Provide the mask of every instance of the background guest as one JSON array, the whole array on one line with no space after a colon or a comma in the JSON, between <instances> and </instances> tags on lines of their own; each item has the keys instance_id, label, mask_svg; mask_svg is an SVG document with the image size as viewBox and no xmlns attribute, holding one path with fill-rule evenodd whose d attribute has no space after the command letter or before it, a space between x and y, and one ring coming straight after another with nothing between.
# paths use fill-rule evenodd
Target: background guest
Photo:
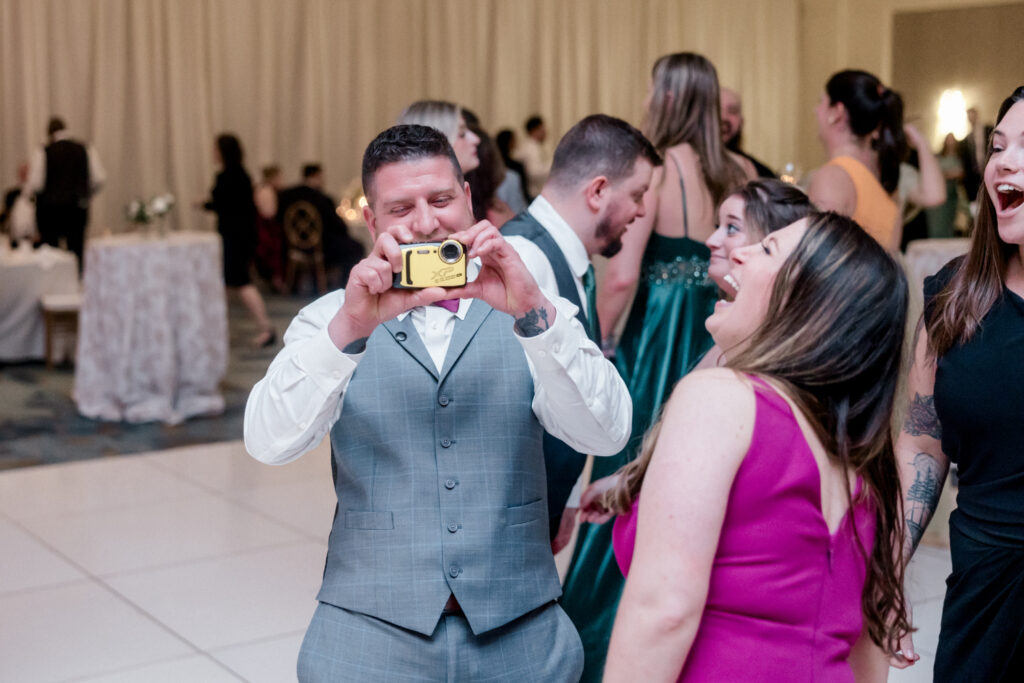
<instances>
[{"instance_id":1,"label":"background guest","mask_svg":"<svg viewBox=\"0 0 1024 683\"><path fill-rule=\"evenodd\" d=\"M57 247L61 239L65 241L67 248L77 256L80 273L83 266L84 239L89 216L88 212L91 197L101 188L106 179L106 174L95 148L71 138L62 119L54 116L47 125L48 145L34 151L30 159L28 190L35 195L37 226L42 242Z\"/></svg>"},{"instance_id":2,"label":"background guest","mask_svg":"<svg viewBox=\"0 0 1024 683\"><path fill-rule=\"evenodd\" d=\"M502 129L495 137L495 142L507 171L507 175L517 175L517 180L524 202L528 204L532 199L528 192L525 179L526 175L525 167L514 156L516 149L516 137L514 131L510 129Z\"/></svg>"},{"instance_id":3,"label":"background guest","mask_svg":"<svg viewBox=\"0 0 1024 683\"><path fill-rule=\"evenodd\" d=\"M963 184L967 195L968 201L974 203L978 198L978 193L982 183L982 174L985 164L989 138L993 129L992 125L979 125L979 112L976 107L969 107L966 114L970 129L965 137L959 141L959 148L964 174Z\"/></svg>"},{"instance_id":4,"label":"background guest","mask_svg":"<svg viewBox=\"0 0 1024 683\"><path fill-rule=\"evenodd\" d=\"M607 476L634 458L641 438L674 384L712 344L703 325L717 297L717 288L707 278L709 252L702 242L713 233L716 205L754 174L752 166L724 149L720 128L718 77L714 67L703 55L680 53L661 57L653 66L644 131L666 162L654 172L650 189L644 198L645 215L634 222L622 238L622 251L609 261L597 308L603 337L608 338L629 301L636 283L641 282L615 358L633 400L633 437L621 454L594 462L592 478ZM622 587L622 577L611 562L611 526L583 525L566 579L563 605L580 631L586 657L584 680L600 680L616 603Z\"/></svg>"},{"instance_id":5,"label":"background guest","mask_svg":"<svg viewBox=\"0 0 1024 683\"><path fill-rule=\"evenodd\" d=\"M524 166L528 194L532 197L538 196L542 190L551 166L551 158L544 145L547 137L546 125L541 117L535 114L529 117L524 124L525 136L519 147L515 158Z\"/></svg>"},{"instance_id":6,"label":"background guest","mask_svg":"<svg viewBox=\"0 0 1024 683\"><path fill-rule=\"evenodd\" d=\"M253 183L243 164L243 149L237 137L229 133L222 133L216 138L214 150L215 160L221 169L218 174L208 199L201 203L202 208L215 213L217 217L217 229L223 239L223 257L225 285L236 293L260 331L251 339L251 344L255 349L273 345L276 335L268 316L262 296L250 279L250 270L255 248L256 209L253 197Z\"/></svg>"},{"instance_id":7,"label":"background guest","mask_svg":"<svg viewBox=\"0 0 1024 683\"><path fill-rule=\"evenodd\" d=\"M895 652L901 635L909 631L898 551L903 540L896 467L889 427L898 378L908 296L906 280L900 265L848 218L832 213L815 215L769 235L761 243L733 250L731 276L739 290L732 305L718 306L706 325L729 359L727 367L690 373L675 389L640 458L623 471L620 486L605 499L620 516L615 527L616 558L628 576L609 649L605 681L666 680L695 681L798 680L859 681L885 674L885 662L873 656L873 643Z\"/></svg>"},{"instance_id":8,"label":"background guest","mask_svg":"<svg viewBox=\"0 0 1024 683\"><path fill-rule=\"evenodd\" d=\"M1024 335L1024 123L1024 87L1019 87L1001 104L984 173L968 255L956 258L924 283L925 305L907 385L910 407L896 446L903 488L908 560L936 510L951 461L958 465L957 506L949 518L952 573L947 581L934 672L934 681L1009 681L1018 678L1024 657L1024 529L1024 497L1020 485L1024 462L1024 392L1024 364L1021 360L1021 341ZM908 637L893 665L906 667L918 658Z\"/></svg>"},{"instance_id":9,"label":"background guest","mask_svg":"<svg viewBox=\"0 0 1024 683\"><path fill-rule=\"evenodd\" d=\"M347 225L337 212L337 201L323 190L325 185L323 167L318 163L306 163L302 169L302 183L279 192L277 219L283 227L286 213L290 207L299 201L307 202L319 216L322 228L322 246L325 265L329 272L328 277L330 287L344 286L352 267L362 259L365 253L364 246L350 236Z\"/></svg>"},{"instance_id":10,"label":"background guest","mask_svg":"<svg viewBox=\"0 0 1024 683\"><path fill-rule=\"evenodd\" d=\"M952 133L948 133L944 140L942 148L937 158L944 180L944 202L936 207L927 209L926 214L929 238L953 238L956 218L961 202L960 189L964 173L956 139Z\"/></svg>"},{"instance_id":11,"label":"background guest","mask_svg":"<svg viewBox=\"0 0 1024 683\"><path fill-rule=\"evenodd\" d=\"M729 88L723 87L721 91L721 103L722 131L723 139L728 150L744 157L752 163L759 177L768 178L777 178L776 174L766 165L741 149L744 120L742 112L742 103L739 93Z\"/></svg>"},{"instance_id":12,"label":"background guest","mask_svg":"<svg viewBox=\"0 0 1024 683\"><path fill-rule=\"evenodd\" d=\"M886 87L873 75L864 71L846 70L835 74L829 79L816 110L819 137L831 160L813 174L808 192L815 205L824 210L832 210L851 217L887 249L896 253L900 244L902 221L898 205L893 196L897 189L900 164L906 154L908 137L919 154L921 183L937 187L941 185L941 173L927 144L917 130L903 125L903 102L898 93Z\"/></svg>"},{"instance_id":13,"label":"background guest","mask_svg":"<svg viewBox=\"0 0 1024 683\"><path fill-rule=\"evenodd\" d=\"M261 170L262 179L255 189L254 198L257 214L255 264L260 276L269 281L274 291L281 292L285 291L284 276L285 252L284 235L278 217L278 194L282 187L282 176L280 168L276 165L268 165Z\"/></svg>"},{"instance_id":14,"label":"background guest","mask_svg":"<svg viewBox=\"0 0 1024 683\"><path fill-rule=\"evenodd\" d=\"M450 102L433 100L416 101L407 107L399 117L397 124L418 124L432 127L444 133L454 150L463 174L470 172L479 166L478 149L480 138L470 130L459 106Z\"/></svg>"},{"instance_id":15,"label":"background guest","mask_svg":"<svg viewBox=\"0 0 1024 683\"><path fill-rule=\"evenodd\" d=\"M24 162L17 167L17 184L7 190L4 194L2 210L0 214L0 233L6 233L12 244L16 244L22 240L36 242L39 238L36 226L35 207L31 193L26 190L28 175L28 164Z\"/></svg>"},{"instance_id":16,"label":"background guest","mask_svg":"<svg viewBox=\"0 0 1024 683\"><path fill-rule=\"evenodd\" d=\"M478 220L487 220L500 229L507 221L526 208L521 198L521 190L514 188L511 196L513 200L520 199L514 208L498 194L507 177L507 172L501 160L499 152L488 134L478 125L470 124L469 129L479 140L477 148L478 167L465 174L465 180L470 186L474 218Z\"/></svg>"}]
</instances>

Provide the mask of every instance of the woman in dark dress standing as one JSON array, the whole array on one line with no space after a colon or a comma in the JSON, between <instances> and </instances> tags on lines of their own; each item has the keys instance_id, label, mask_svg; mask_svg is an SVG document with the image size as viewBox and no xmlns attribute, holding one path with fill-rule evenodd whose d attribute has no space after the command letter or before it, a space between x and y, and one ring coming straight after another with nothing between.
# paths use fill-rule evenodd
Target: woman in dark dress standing
<instances>
[{"instance_id":1,"label":"woman in dark dress standing","mask_svg":"<svg viewBox=\"0 0 1024 683\"><path fill-rule=\"evenodd\" d=\"M910 407L896 447L903 484L909 558L935 510L951 462L957 463L959 474L957 507L949 517L952 572L948 579L934 673L934 681L1018 681L1024 668L1024 390L1024 87L1019 88L1002 104L992 136L970 251L925 281L924 334L919 335L908 383ZM902 668L918 659L908 638L892 665Z\"/></svg>"},{"instance_id":2,"label":"woman in dark dress standing","mask_svg":"<svg viewBox=\"0 0 1024 683\"><path fill-rule=\"evenodd\" d=\"M254 257L256 242L256 211L251 178L244 168L242 147L237 137L227 132L216 137L215 157L221 169L217 176L209 198L204 205L205 209L217 213L217 228L223 240L223 267L225 283L230 291L235 291L259 329L258 334L251 341L252 346L258 348L273 344L276 336L268 316L262 296L250 279L250 266Z\"/></svg>"}]
</instances>

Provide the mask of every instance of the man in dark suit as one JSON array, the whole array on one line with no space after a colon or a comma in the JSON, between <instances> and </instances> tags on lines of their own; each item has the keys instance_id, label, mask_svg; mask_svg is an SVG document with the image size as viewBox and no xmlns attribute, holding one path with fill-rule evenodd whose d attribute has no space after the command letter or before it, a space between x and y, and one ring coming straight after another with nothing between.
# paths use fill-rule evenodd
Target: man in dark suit
<instances>
[{"instance_id":1,"label":"man in dark suit","mask_svg":"<svg viewBox=\"0 0 1024 683\"><path fill-rule=\"evenodd\" d=\"M964 173L963 184L969 201L975 202L981 184L987 150L988 141L993 129L992 125L979 126L978 121L978 112L976 108L972 107L967 110L967 118L971 129L966 136L958 142L958 146Z\"/></svg>"},{"instance_id":2,"label":"man in dark suit","mask_svg":"<svg viewBox=\"0 0 1024 683\"><path fill-rule=\"evenodd\" d=\"M653 145L635 128L622 120L604 115L591 115L576 123L565 135L556 148L550 173L539 195L526 211L502 226L502 232L521 253L540 250L533 262L546 262L551 266L547 273L536 267L532 271L542 287L558 290L559 295L578 306L577 317L595 343L600 345L600 327L597 319L595 274L591 259L594 255L613 256L622 246L621 237L633 220L644 215L643 197L648 188L654 167L662 163ZM585 464L585 456L549 434L544 435L544 450L548 492L549 528L555 553L567 543L573 529L579 494L573 491ZM533 244L521 245L515 241L520 236Z\"/></svg>"},{"instance_id":3,"label":"man in dark suit","mask_svg":"<svg viewBox=\"0 0 1024 683\"><path fill-rule=\"evenodd\" d=\"M287 209L297 202L304 201L311 205L320 217L323 228L323 248L325 265L329 271L334 271L334 286L343 286L347 280L351 268L363 258L365 251L362 245L349 235L347 226L337 212L337 203L334 198L324 192L324 174L321 166L316 163L308 163L302 168L303 183L284 190L279 194L278 219L283 226Z\"/></svg>"},{"instance_id":4,"label":"man in dark suit","mask_svg":"<svg viewBox=\"0 0 1024 683\"><path fill-rule=\"evenodd\" d=\"M38 231L43 242L57 247L62 237L69 250L77 255L80 271L83 264L84 237L88 219L90 197L99 190L105 180L105 171L94 149L69 137L63 119L56 117L50 119L47 130L49 141L45 147L36 150L31 158L28 185L30 191L36 193L36 215Z\"/></svg>"}]
</instances>

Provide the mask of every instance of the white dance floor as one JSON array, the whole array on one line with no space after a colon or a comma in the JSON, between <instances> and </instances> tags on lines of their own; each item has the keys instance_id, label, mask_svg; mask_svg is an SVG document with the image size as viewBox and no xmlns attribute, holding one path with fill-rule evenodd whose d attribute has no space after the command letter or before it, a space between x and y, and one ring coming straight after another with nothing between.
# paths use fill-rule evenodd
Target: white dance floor
<instances>
[{"instance_id":1,"label":"white dance floor","mask_svg":"<svg viewBox=\"0 0 1024 683\"><path fill-rule=\"evenodd\" d=\"M326 442L309 455L283 467L268 467L249 458L239 441L144 454L0 472L0 680L24 683L57 681L126 682L231 681L278 682L295 680L295 661L305 627L314 610L335 503ZM891 674L892 681L930 681L945 578L949 570L948 551L922 547L912 567L909 589L920 631L915 641L924 658L911 670Z\"/></svg>"}]
</instances>

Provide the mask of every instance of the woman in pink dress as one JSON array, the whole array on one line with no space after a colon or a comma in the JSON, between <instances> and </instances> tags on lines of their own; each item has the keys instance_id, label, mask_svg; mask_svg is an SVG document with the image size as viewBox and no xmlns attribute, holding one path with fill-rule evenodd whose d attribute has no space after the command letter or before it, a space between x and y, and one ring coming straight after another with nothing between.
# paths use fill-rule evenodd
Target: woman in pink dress
<instances>
[{"instance_id":1,"label":"woman in pink dress","mask_svg":"<svg viewBox=\"0 0 1024 683\"><path fill-rule=\"evenodd\" d=\"M618 487L603 496L603 507L619 514L615 537L616 557L628 577L616 619L605 671L605 681L848 681L886 678L887 663L874 645L891 654L907 626L899 551L903 536L898 510L899 485L889 426L899 367L907 299L906 278L894 260L854 222L834 213L812 215L732 253L730 278L737 294L731 303L719 302L706 326L728 359L726 367L694 372L679 382L637 461L624 468Z\"/></svg>"}]
</instances>

